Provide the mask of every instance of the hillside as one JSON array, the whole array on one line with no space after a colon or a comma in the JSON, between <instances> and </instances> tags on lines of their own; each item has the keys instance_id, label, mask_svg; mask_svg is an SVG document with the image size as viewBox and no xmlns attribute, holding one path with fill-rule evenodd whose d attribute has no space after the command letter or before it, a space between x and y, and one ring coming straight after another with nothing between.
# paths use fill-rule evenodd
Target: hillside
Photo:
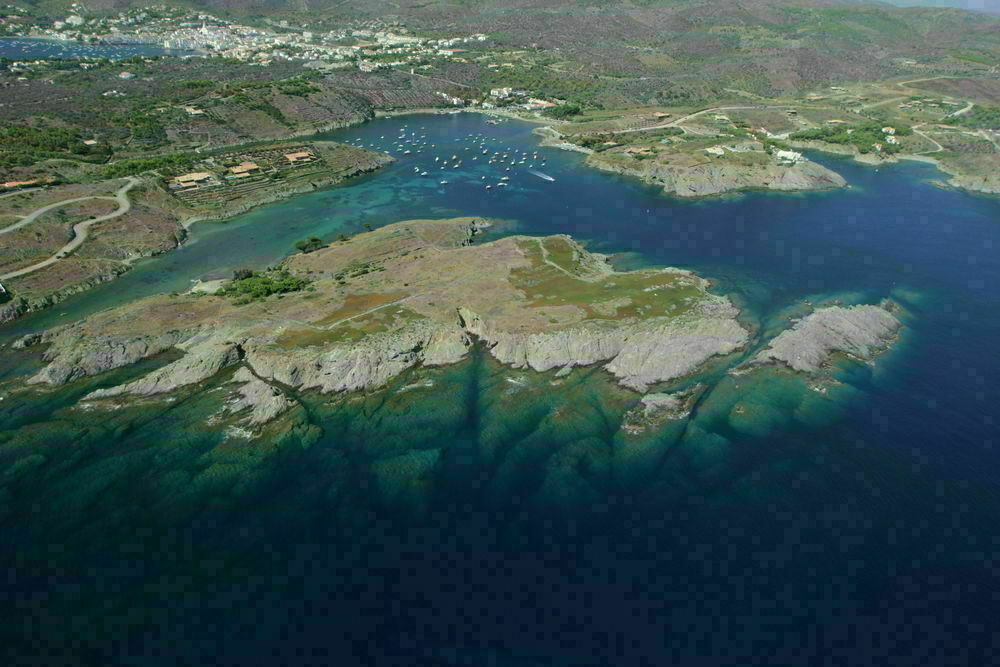
<instances>
[{"instance_id":1,"label":"hillside","mask_svg":"<svg viewBox=\"0 0 1000 667\"><path fill-rule=\"evenodd\" d=\"M847 81L887 79L931 67L937 73L950 73L968 66L969 62L988 64L1000 61L1000 19L958 9L931 7L898 8L884 3L841 0L745 0L730 3L711 0L620 0L611 3L592 0L377 0L349 4L336 0L253 0L199 0L189 4L246 22L264 24L279 19L287 20L290 28L320 31L355 21L399 22L421 35L487 33L492 47L525 50L522 59L531 61L534 76L569 81L573 86L600 85L604 105L639 101L650 103L717 98L729 88L764 96ZM95 14L102 9L142 6L132 0L104 0L87 4ZM40 3L48 11L57 12L58 3Z\"/></svg>"}]
</instances>

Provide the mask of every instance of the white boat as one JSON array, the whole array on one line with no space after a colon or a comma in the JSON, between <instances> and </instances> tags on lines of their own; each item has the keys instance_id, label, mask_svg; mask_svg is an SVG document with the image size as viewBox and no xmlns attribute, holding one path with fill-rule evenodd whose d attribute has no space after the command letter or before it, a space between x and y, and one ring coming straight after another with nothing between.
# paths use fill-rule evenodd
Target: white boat
<instances>
[{"instance_id":1,"label":"white boat","mask_svg":"<svg viewBox=\"0 0 1000 667\"><path fill-rule=\"evenodd\" d=\"M439 183L443 185L450 183L446 180L441 180Z\"/></svg>"},{"instance_id":2,"label":"white boat","mask_svg":"<svg viewBox=\"0 0 1000 667\"><path fill-rule=\"evenodd\" d=\"M427 176L428 174L429 173L425 171L420 174L422 176Z\"/></svg>"},{"instance_id":3,"label":"white boat","mask_svg":"<svg viewBox=\"0 0 1000 667\"><path fill-rule=\"evenodd\" d=\"M492 188L492 186L488 184L484 188L488 190Z\"/></svg>"},{"instance_id":4,"label":"white boat","mask_svg":"<svg viewBox=\"0 0 1000 667\"><path fill-rule=\"evenodd\" d=\"M554 178L537 170L529 169L528 171L532 174L547 181L555 181Z\"/></svg>"}]
</instances>

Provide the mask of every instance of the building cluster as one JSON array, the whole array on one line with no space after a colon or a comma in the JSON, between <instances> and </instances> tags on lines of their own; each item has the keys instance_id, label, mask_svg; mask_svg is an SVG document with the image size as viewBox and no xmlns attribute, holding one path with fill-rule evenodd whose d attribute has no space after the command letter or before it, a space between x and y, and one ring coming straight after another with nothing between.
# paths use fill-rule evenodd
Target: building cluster
<instances>
[{"instance_id":1,"label":"building cluster","mask_svg":"<svg viewBox=\"0 0 1000 667\"><path fill-rule=\"evenodd\" d=\"M162 6L129 10L114 16L88 17L86 8L75 2L67 15L48 26L29 26L22 36L119 44L154 44L170 50L188 51L263 64L276 60L346 61L368 71L395 65L410 65L430 57L455 57L467 51L468 44L487 41L487 35L480 33L459 37L432 39L412 35L406 28L370 21L351 27L325 31L307 30L307 26L291 27L287 21L270 22L276 29L247 26L206 14Z\"/></svg>"},{"instance_id":2,"label":"building cluster","mask_svg":"<svg viewBox=\"0 0 1000 667\"><path fill-rule=\"evenodd\" d=\"M280 149L267 149L256 151L246 151L203 160L199 165L202 170L178 175L168 180L167 187L171 192L182 193L212 187L220 186L226 183L238 183L261 178L289 169L311 164L321 160L310 146L303 147Z\"/></svg>"}]
</instances>

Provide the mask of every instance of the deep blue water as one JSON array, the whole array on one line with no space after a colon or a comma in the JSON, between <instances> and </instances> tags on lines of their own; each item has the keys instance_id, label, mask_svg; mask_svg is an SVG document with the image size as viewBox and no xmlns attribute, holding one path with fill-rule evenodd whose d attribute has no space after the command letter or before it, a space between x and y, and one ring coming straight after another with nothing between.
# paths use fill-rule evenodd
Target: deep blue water
<instances>
[{"instance_id":1,"label":"deep blue water","mask_svg":"<svg viewBox=\"0 0 1000 667\"><path fill-rule=\"evenodd\" d=\"M583 374L571 388L539 383L532 393L508 397L503 372L481 356L436 374L436 390L423 400L393 393L352 404L313 399L307 418L324 432L307 450L287 445L221 452L200 440L210 389L156 416L122 412L85 423L54 406L0 414L0 453L50 438L36 486L0 485L0 541L8 571L6 645L26 664L178 665L983 665L995 663L1000 519L997 390L1000 381L997 235L1000 201L937 188L926 181L942 177L930 166L910 163L873 169L836 158L812 156L845 176L851 190L800 195L756 193L719 200L679 202L631 180L586 169L579 154L539 148L524 124L485 125L476 114L388 119L331 135L383 149L404 126L435 144L362 181L261 209L227 224L197 226L189 246L144 263L118 281L0 331L8 337L148 294L184 288L196 277L275 262L305 235L335 236L406 218L479 215L511 221L499 233L569 233L627 266L665 264L689 267L712 279L766 329L803 299L898 300L910 313L902 341L875 366L846 369L851 396L827 414L772 421L763 407L756 434L734 432L705 409L694 432L647 484L587 487L551 482L564 472L556 452L602 448L615 403L599 373ZM387 498L382 477L364 471L385 452L425 451L442 450L434 493L402 486ZM538 152L554 182L472 161L469 134L488 134L488 145ZM239 483L222 482L227 464L258 471ZM486 444L510 456L496 468L479 456ZM435 170L434 157L462 156L461 169ZM761 404L792 399L757 385ZM484 188L509 172L509 188ZM219 465L214 483L195 472ZM168 478L146 472L174 465Z\"/></svg>"},{"instance_id":2,"label":"deep blue water","mask_svg":"<svg viewBox=\"0 0 1000 667\"><path fill-rule=\"evenodd\" d=\"M115 60L137 56L168 55L184 55L192 52L181 50L165 49L160 46L152 44L84 44L73 41L60 41L44 39L18 38L0 38L0 58L6 58L11 60L60 58L65 59L86 59L107 58Z\"/></svg>"}]
</instances>

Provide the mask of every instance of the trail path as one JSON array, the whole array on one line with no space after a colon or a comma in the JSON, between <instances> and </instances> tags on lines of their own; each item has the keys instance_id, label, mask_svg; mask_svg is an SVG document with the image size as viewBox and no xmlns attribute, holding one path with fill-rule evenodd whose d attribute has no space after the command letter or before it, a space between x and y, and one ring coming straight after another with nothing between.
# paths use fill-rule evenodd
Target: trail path
<instances>
[{"instance_id":1,"label":"trail path","mask_svg":"<svg viewBox=\"0 0 1000 667\"><path fill-rule=\"evenodd\" d=\"M140 182L135 177L128 177L126 182L112 197L102 196L82 197L53 203L43 207L26 216L20 221L0 231L0 234L7 233L31 223L40 216L53 209L72 203L94 199L115 201L119 202L119 208L113 213L78 223L73 227L73 239L64 246L52 256L47 259L32 265L0 276L0 280L5 280L29 274L53 264L77 249L87 240L89 228L94 224L118 217L128 212L131 208L131 202L127 196L128 191Z\"/></svg>"},{"instance_id":2,"label":"trail path","mask_svg":"<svg viewBox=\"0 0 1000 667\"><path fill-rule=\"evenodd\" d=\"M0 195L0 199L22 194L35 191L43 189L40 187L34 187L32 188L28 188L7 193Z\"/></svg>"},{"instance_id":3,"label":"trail path","mask_svg":"<svg viewBox=\"0 0 1000 667\"><path fill-rule=\"evenodd\" d=\"M610 131L608 134L622 134L636 132L641 132L662 129L669 127L680 127L679 124L707 113L719 111L770 108L764 105L753 105L751 106L728 106L708 108L687 115L669 122L651 126ZM690 131L690 128L682 128L686 131ZM785 108L783 107L774 107L777 108Z\"/></svg>"},{"instance_id":4,"label":"trail path","mask_svg":"<svg viewBox=\"0 0 1000 667\"><path fill-rule=\"evenodd\" d=\"M936 147L935 149L927 151L922 151L916 154L922 154L940 152L944 150L944 147L938 142L927 134L923 132L920 128L927 124L925 122L912 127L914 133L933 143Z\"/></svg>"}]
</instances>

